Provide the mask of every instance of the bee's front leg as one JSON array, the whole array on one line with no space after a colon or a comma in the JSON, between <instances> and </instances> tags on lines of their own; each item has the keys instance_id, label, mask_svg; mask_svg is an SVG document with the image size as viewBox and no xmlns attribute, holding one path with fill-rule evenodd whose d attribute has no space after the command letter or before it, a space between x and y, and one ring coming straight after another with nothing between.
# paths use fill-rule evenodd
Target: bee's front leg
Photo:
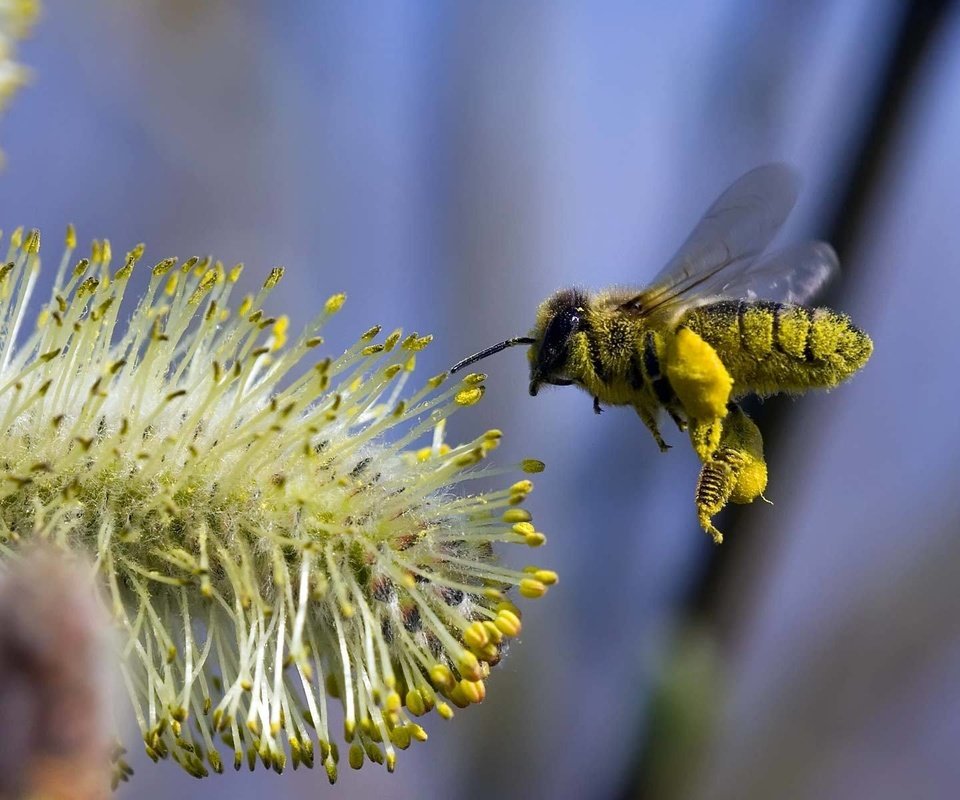
<instances>
[{"instance_id":1,"label":"bee's front leg","mask_svg":"<svg viewBox=\"0 0 960 800\"><path fill-rule=\"evenodd\" d=\"M603 410L600 404L600 400L598 396L593 396L593 409L595 414L600 415L603 411Z\"/></svg>"},{"instance_id":2,"label":"bee's front leg","mask_svg":"<svg viewBox=\"0 0 960 800\"><path fill-rule=\"evenodd\" d=\"M640 405L633 406L644 424L652 434L661 452L667 452L671 447L664 440L660 434L655 415L650 410L645 407Z\"/></svg>"}]
</instances>

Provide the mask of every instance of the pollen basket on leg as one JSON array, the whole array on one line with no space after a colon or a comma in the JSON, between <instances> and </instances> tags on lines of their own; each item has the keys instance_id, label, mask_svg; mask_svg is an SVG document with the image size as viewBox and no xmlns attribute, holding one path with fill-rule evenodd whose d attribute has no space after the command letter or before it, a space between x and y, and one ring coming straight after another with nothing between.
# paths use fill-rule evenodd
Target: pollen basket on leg
<instances>
[{"instance_id":1,"label":"pollen basket on leg","mask_svg":"<svg viewBox=\"0 0 960 800\"><path fill-rule=\"evenodd\" d=\"M485 697L485 679L521 626L515 598L540 598L556 581L555 572L536 566L514 571L497 562L496 542L538 547L545 541L521 506L534 486L525 479L500 490L472 494L463 490L474 479L511 471L541 472L543 464L531 458L509 470L486 465L502 434L493 430L456 447L442 441L446 417L481 400L483 375L431 378L420 389L406 390L418 353L431 338L371 328L337 358L316 355L324 325L344 305L343 295L333 295L299 334L267 308L268 295L284 275L278 267L253 294L235 299L241 266L229 268L209 258L164 259L146 268L141 244L114 265L110 241L97 241L86 259L77 256L72 228L51 290L35 319L27 316L40 265L38 233L15 234L0 275L0 383L3 448L0 470L0 544L8 558L35 536L91 554L124 639L123 675L147 752L153 759L172 758L194 776L224 769L223 752L238 767L322 766L334 781L343 740L351 767L372 759L394 769L397 751L427 736L415 719L435 708L442 717ZM124 298L132 273L146 270L148 285L141 299ZM332 730L331 701L342 706L343 732Z\"/></svg>"}]
</instances>

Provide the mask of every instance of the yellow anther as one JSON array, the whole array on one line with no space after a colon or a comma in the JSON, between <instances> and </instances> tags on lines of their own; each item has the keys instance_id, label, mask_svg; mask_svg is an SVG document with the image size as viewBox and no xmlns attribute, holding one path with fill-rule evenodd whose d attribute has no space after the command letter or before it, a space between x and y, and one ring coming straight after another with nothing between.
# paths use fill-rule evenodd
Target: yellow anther
<instances>
[{"instance_id":1,"label":"yellow anther","mask_svg":"<svg viewBox=\"0 0 960 800\"><path fill-rule=\"evenodd\" d=\"M40 247L40 231L37 229L31 229L23 245L23 250L30 254L35 254L39 253Z\"/></svg>"},{"instance_id":2,"label":"yellow anther","mask_svg":"<svg viewBox=\"0 0 960 800\"><path fill-rule=\"evenodd\" d=\"M462 390L455 395L455 403L461 406L470 406L475 404L483 397L485 390L482 386Z\"/></svg>"},{"instance_id":3,"label":"yellow anther","mask_svg":"<svg viewBox=\"0 0 960 800\"><path fill-rule=\"evenodd\" d=\"M347 297L345 293L339 293L331 296L324 302L324 311L328 314L333 314L340 310L346 301Z\"/></svg>"},{"instance_id":4,"label":"yellow anther","mask_svg":"<svg viewBox=\"0 0 960 800\"><path fill-rule=\"evenodd\" d=\"M489 641L489 636L487 631L482 622L477 621L470 624L463 632L463 638L468 647L476 650L484 647Z\"/></svg>"},{"instance_id":5,"label":"yellow anther","mask_svg":"<svg viewBox=\"0 0 960 800\"><path fill-rule=\"evenodd\" d=\"M226 279L231 283L236 283L239 279L244 267L243 263L236 263L226 274Z\"/></svg>"},{"instance_id":6,"label":"yellow anther","mask_svg":"<svg viewBox=\"0 0 960 800\"><path fill-rule=\"evenodd\" d=\"M272 332L273 336L273 341L271 349L275 351L281 349L285 344L287 340L287 333L289 326L289 317L284 315L279 317L273 326Z\"/></svg>"},{"instance_id":7,"label":"yellow anther","mask_svg":"<svg viewBox=\"0 0 960 800\"><path fill-rule=\"evenodd\" d=\"M521 463L521 468L523 472L530 474L535 474L543 472L545 469L545 463L539 460L533 459L524 459Z\"/></svg>"},{"instance_id":8,"label":"yellow anther","mask_svg":"<svg viewBox=\"0 0 960 800\"><path fill-rule=\"evenodd\" d=\"M537 569L533 574L536 579L546 586L550 586L555 585L558 581L558 575L555 571L542 569Z\"/></svg>"},{"instance_id":9,"label":"yellow anther","mask_svg":"<svg viewBox=\"0 0 960 800\"><path fill-rule=\"evenodd\" d=\"M527 511L523 509L514 509L516 508L505 511L502 517L503 521L509 524L528 522L532 520L531 514Z\"/></svg>"},{"instance_id":10,"label":"yellow anther","mask_svg":"<svg viewBox=\"0 0 960 800\"><path fill-rule=\"evenodd\" d=\"M263 284L263 288L269 290L274 288L279 283L283 276L285 271L283 267L273 267L270 271Z\"/></svg>"},{"instance_id":11,"label":"yellow anther","mask_svg":"<svg viewBox=\"0 0 960 800\"><path fill-rule=\"evenodd\" d=\"M406 726L401 726L393 729L390 733L390 742L396 747L401 750L405 750L411 745L411 736L410 732Z\"/></svg>"},{"instance_id":12,"label":"yellow anther","mask_svg":"<svg viewBox=\"0 0 960 800\"><path fill-rule=\"evenodd\" d=\"M412 689L407 692L405 700L405 704L409 712L415 716L420 716L426 712L426 707L422 693L416 689Z\"/></svg>"},{"instance_id":13,"label":"yellow anther","mask_svg":"<svg viewBox=\"0 0 960 800\"><path fill-rule=\"evenodd\" d=\"M81 299L93 294L99 284L99 279L91 276L78 285L76 292L76 296Z\"/></svg>"},{"instance_id":14,"label":"yellow anther","mask_svg":"<svg viewBox=\"0 0 960 800\"><path fill-rule=\"evenodd\" d=\"M543 596L546 592L546 587L543 583L535 579L527 578L521 580L518 586L518 590L521 596L531 599L535 599Z\"/></svg>"},{"instance_id":15,"label":"yellow anther","mask_svg":"<svg viewBox=\"0 0 960 800\"><path fill-rule=\"evenodd\" d=\"M476 448L455 458L453 464L459 468L466 468L474 465L478 463L483 459L485 454L483 448Z\"/></svg>"},{"instance_id":16,"label":"yellow anther","mask_svg":"<svg viewBox=\"0 0 960 800\"><path fill-rule=\"evenodd\" d=\"M65 240L65 245L67 249L71 250L77 247L77 236L75 226L71 223L67 225Z\"/></svg>"},{"instance_id":17,"label":"yellow anther","mask_svg":"<svg viewBox=\"0 0 960 800\"><path fill-rule=\"evenodd\" d=\"M501 439L497 438L483 438L481 446L488 452L497 449L501 443Z\"/></svg>"},{"instance_id":18,"label":"yellow anther","mask_svg":"<svg viewBox=\"0 0 960 800\"><path fill-rule=\"evenodd\" d=\"M436 707L437 712L440 717L446 720L452 719L454 715L453 709L445 702L439 702Z\"/></svg>"},{"instance_id":19,"label":"yellow anther","mask_svg":"<svg viewBox=\"0 0 960 800\"><path fill-rule=\"evenodd\" d=\"M412 738L416 739L418 741L423 742L427 741L428 737L427 733L420 725L413 723L406 726L409 730Z\"/></svg>"},{"instance_id":20,"label":"yellow anther","mask_svg":"<svg viewBox=\"0 0 960 800\"><path fill-rule=\"evenodd\" d=\"M488 376L483 373L471 373L462 378L463 383L469 386L478 386L486 380Z\"/></svg>"},{"instance_id":21,"label":"yellow anther","mask_svg":"<svg viewBox=\"0 0 960 800\"><path fill-rule=\"evenodd\" d=\"M447 691L447 697L453 704L459 708L465 708L469 706L471 702L470 698L466 693L462 685L461 684L465 681L460 681L453 688Z\"/></svg>"},{"instance_id":22,"label":"yellow anther","mask_svg":"<svg viewBox=\"0 0 960 800\"><path fill-rule=\"evenodd\" d=\"M481 675L480 663L475 655L468 651L464 651L457 660L457 668L461 676L469 680L476 680L480 679Z\"/></svg>"},{"instance_id":23,"label":"yellow anther","mask_svg":"<svg viewBox=\"0 0 960 800\"><path fill-rule=\"evenodd\" d=\"M385 707L387 711L394 712L399 711L402 705L401 696L395 691L390 691L386 698Z\"/></svg>"},{"instance_id":24,"label":"yellow anther","mask_svg":"<svg viewBox=\"0 0 960 800\"><path fill-rule=\"evenodd\" d=\"M383 755L379 748L372 742L367 742L364 748L367 756L372 762L380 764L384 761Z\"/></svg>"},{"instance_id":25,"label":"yellow anther","mask_svg":"<svg viewBox=\"0 0 960 800\"><path fill-rule=\"evenodd\" d=\"M392 350L400 340L402 333L400 330L394 330L387 338L384 343L384 349L388 352Z\"/></svg>"},{"instance_id":26,"label":"yellow anther","mask_svg":"<svg viewBox=\"0 0 960 800\"><path fill-rule=\"evenodd\" d=\"M489 662L493 662L498 659L499 654L499 647L491 640L487 645L476 651L479 659L481 659L481 666L484 678L489 675Z\"/></svg>"},{"instance_id":27,"label":"yellow anther","mask_svg":"<svg viewBox=\"0 0 960 800\"><path fill-rule=\"evenodd\" d=\"M433 338L431 334L423 337L408 337L408 339L404 341L403 348L411 352L419 352L428 346Z\"/></svg>"},{"instance_id":28,"label":"yellow anther","mask_svg":"<svg viewBox=\"0 0 960 800\"><path fill-rule=\"evenodd\" d=\"M358 743L353 743L349 749L348 754L348 760L350 767L356 770L360 769L364 762L364 748Z\"/></svg>"},{"instance_id":29,"label":"yellow anther","mask_svg":"<svg viewBox=\"0 0 960 800\"><path fill-rule=\"evenodd\" d=\"M518 522L512 526L512 531L522 536L526 536L535 533L535 529L531 522Z\"/></svg>"},{"instance_id":30,"label":"yellow anther","mask_svg":"<svg viewBox=\"0 0 960 800\"><path fill-rule=\"evenodd\" d=\"M429 671L430 680L435 688L443 690L451 688L456 683L450 668L443 664L435 664Z\"/></svg>"},{"instance_id":31,"label":"yellow anther","mask_svg":"<svg viewBox=\"0 0 960 800\"><path fill-rule=\"evenodd\" d=\"M152 269L152 274L157 277L163 276L173 268L177 261L177 257L169 257L158 262Z\"/></svg>"},{"instance_id":32,"label":"yellow anther","mask_svg":"<svg viewBox=\"0 0 960 800\"><path fill-rule=\"evenodd\" d=\"M470 681L462 679L459 683L459 687L470 703L479 703L484 700L486 692L483 680Z\"/></svg>"},{"instance_id":33,"label":"yellow anther","mask_svg":"<svg viewBox=\"0 0 960 800\"><path fill-rule=\"evenodd\" d=\"M519 635L521 628L521 622L518 616L509 610L501 610L497 615L494 623L499 630L507 637L514 638Z\"/></svg>"},{"instance_id":34,"label":"yellow anther","mask_svg":"<svg viewBox=\"0 0 960 800\"><path fill-rule=\"evenodd\" d=\"M517 494L529 494L535 488L531 480L522 480L515 483L511 486L509 492Z\"/></svg>"},{"instance_id":35,"label":"yellow anther","mask_svg":"<svg viewBox=\"0 0 960 800\"><path fill-rule=\"evenodd\" d=\"M541 547L546 541L546 536L540 532L534 532L525 536L525 543L530 547Z\"/></svg>"},{"instance_id":36,"label":"yellow anther","mask_svg":"<svg viewBox=\"0 0 960 800\"><path fill-rule=\"evenodd\" d=\"M124 265L115 273L114 280L124 280L129 278L138 260L142 257L144 250L144 246L142 243L138 245L126 255Z\"/></svg>"},{"instance_id":37,"label":"yellow anther","mask_svg":"<svg viewBox=\"0 0 960 800\"><path fill-rule=\"evenodd\" d=\"M496 626L494 622L490 620L486 620L482 623L492 644L499 644L503 638L503 633Z\"/></svg>"}]
</instances>

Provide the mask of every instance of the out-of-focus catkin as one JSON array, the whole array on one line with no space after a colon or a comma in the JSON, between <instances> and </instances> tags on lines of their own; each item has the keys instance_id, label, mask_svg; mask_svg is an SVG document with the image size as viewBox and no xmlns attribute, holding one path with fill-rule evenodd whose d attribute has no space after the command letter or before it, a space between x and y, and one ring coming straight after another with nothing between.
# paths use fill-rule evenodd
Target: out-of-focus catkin
<instances>
[{"instance_id":1,"label":"out-of-focus catkin","mask_svg":"<svg viewBox=\"0 0 960 800\"><path fill-rule=\"evenodd\" d=\"M19 556L5 561L6 568L0 579L0 719L7 722L0 751L0 798L28 797L49 800L91 800L108 796L111 782L111 722L107 719L109 638L103 605L96 599L90 568L52 547L32 547Z\"/></svg>"}]
</instances>

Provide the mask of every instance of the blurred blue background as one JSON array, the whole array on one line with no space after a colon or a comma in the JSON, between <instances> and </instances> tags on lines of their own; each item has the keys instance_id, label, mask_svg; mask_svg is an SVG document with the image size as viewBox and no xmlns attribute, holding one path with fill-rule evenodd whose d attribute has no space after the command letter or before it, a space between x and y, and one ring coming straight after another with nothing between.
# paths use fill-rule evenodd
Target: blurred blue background
<instances>
[{"instance_id":1,"label":"blurred blue background","mask_svg":"<svg viewBox=\"0 0 960 800\"><path fill-rule=\"evenodd\" d=\"M891 69L912 4L871 0L672 2L322 3L161 0L135 2L46 0L43 20L20 54L36 75L0 122L8 163L0 178L2 226L40 226L48 255L68 220L84 239L109 235L117 253L146 240L149 259L207 253L246 264L251 287L276 263L289 267L272 306L303 323L326 296L342 289L351 297L328 339L337 348L374 323L439 334L420 362L424 378L487 344L528 331L538 301L561 285L641 284L667 259L717 193L745 170L769 160L788 160L805 175L805 191L783 237L837 234L847 276L829 297L875 337L876 353L863 374L831 394L765 402L762 425L770 443L770 500L719 521L729 540L718 550L697 527L691 500L698 466L684 445L662 456L632 411L592 414L590 397L570 390L528 397L524 354L515 350L488 361L488 396L476 411L456 415L450 438L466 439L491 426L506 431L503 462L534 455L549 463L529 506L550 541L536 556L561 573L561 585L526 611L523 641L491 676L487 700L448 723L428 718L429 742L402 754L395 776L369 765L330 789L322 772L232 774L197 783L172 764L151 765L130 730L136 776L120 797L270 797L741 798L936 798L960 796L960 439L957 294L960 289L960 13L943 14L906 75ZM908 77L893 113L878 114L892 81Z\"/></svg>"}]
</instances>

